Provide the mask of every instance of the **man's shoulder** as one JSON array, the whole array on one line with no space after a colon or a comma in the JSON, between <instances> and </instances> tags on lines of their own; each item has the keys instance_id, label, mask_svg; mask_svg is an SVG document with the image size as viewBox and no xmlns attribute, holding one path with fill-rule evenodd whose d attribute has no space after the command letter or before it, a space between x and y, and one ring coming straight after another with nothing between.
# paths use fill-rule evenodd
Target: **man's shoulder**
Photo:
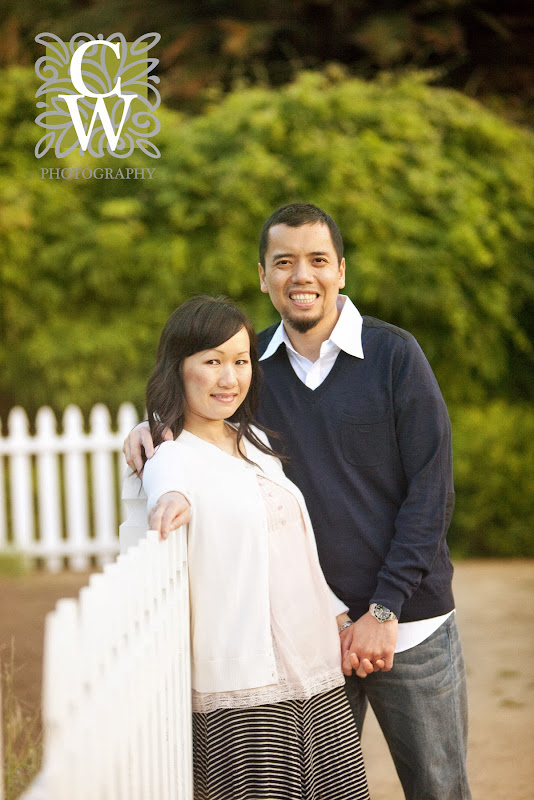
<instances>
[{"instance_id":1,"label":"man's shoulder","mask_svg":"<svg viewBox=\"0 0 534 800\"><path fill-rule=\"evenodd\" d=\"M369 316L362 316L363 324L363 328L368 330L377 329L381 329L386 331L407 341L413 339L413 336L407 331L397 326L379 319Z\"/></svg>"},{"instance_id":2,"label":"man's shoulder","mask_svg":"<svg viewBox=\"0 0 534 800\"><path fill-rule=\"evenodd\" d=\"M257 334L258 347L258 351L260 358L265 351L275 332L279 325L279 323L275 323Z\"/></svg>"}]
</instances>

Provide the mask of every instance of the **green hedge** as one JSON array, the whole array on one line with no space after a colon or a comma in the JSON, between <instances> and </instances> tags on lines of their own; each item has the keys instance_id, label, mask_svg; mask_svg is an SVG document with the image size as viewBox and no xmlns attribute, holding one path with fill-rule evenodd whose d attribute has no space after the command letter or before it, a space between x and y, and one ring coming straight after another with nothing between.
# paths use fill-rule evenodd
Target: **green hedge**
<instances>
[{"instance_id":1,"label":"green hedge","mask_svg":"<svg viewBox=\"0 0 534 800\"><path fill-rule=\"evenodd\" d=\"M450 538L455 553L469 555L534 555L533 464L529 452L534 436L533 413L517 403L534 398L534 137L456 92L433 87L419 74L366 82L334 74L302 73L294 83L277 90L259 87L234 91L194 118L161 109L160 160L155 163L139 152L128 159L128 166L156 168L154 180L41 180L40 168L89 166L78 154L59 161L49 155L37 162L32 151L41 132L34 124L36 78L31 69L0 73L0 413L19 402L32 415L42 403L60 410L73 401L86 411L97 401L114 408L127 399L143 407L144 389L162 324L172 309L195 292L228 293L244 306L259 329L275 319L269 300L258 291L257 240L262 222L277 205L296 200L312 201L328 210L340 224L346 246L348 292L362 311L406 328L416 335L433 366L453 416L458 500ZM107 158L89 165L117 168L121 162Z\"/></svg>"},{"instance_id":2,"label":"green hedge","mask_svg":"<svg viewBox=\"0 0 534 800\"><path fill-rule=\"evenodd\" d=\"M246 308L259 328L275 319L268 299L257 289L257 237L263 220L276 206L295 200L315 201L338 220L346 242L348 292L362 310L406 328L416 334L437 375L448 403L482 402L495 395L534 397L534 138L459 93L430 86L421 74L370 82L305 72L292 84L278 90L258 87L233 92L195 118L161 109L160 160L156 162L139 153L127 160L130 167L155 167L154 180L41 180L40 167L88 166L87 160L75 154L60 161L49 155L37 162L32 149L41 132L34 123L36 78L31 72L18 70L0 75L0 326L0 400L4 408L17 401L31 412L45 402L59 410L72 401L86 409L99 400L113 408L127 398L142 406L145 383L161 326L172 309L194 292L228 293ZM106 157L89 165L117 168L122 162Z\"/></svg>"},{"instance_id":3,"label":"green hedge","mask_svg":"<svg viewBox=\"0 0 534 800\"><path fill-rule=\"evenodd\" d=\"M512 405L501 401L476 408L457 408L452 412L455 480L457 494L455 511L448 539L453 553L460 556L534 557L534 408L524 405Z\"/></svg>"}]
</instances>

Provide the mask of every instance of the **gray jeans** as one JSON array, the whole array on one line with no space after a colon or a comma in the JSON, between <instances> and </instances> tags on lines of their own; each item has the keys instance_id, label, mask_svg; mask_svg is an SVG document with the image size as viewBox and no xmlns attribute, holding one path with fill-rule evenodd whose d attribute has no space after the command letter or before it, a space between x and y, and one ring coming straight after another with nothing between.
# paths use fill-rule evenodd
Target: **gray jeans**
<instances>
[{"instance_id":1,"label":"gray jeans","mask_svg":"<svg viewBox=\"0 0 534 800\"><path fill-rule=\"evenodd\" d=\"M446 622L426 640L412 649L395 655L394 666L390 672L376 672L363 679L354 674L346 680L346 691L360 733L369 700L390 749L407 800L470 800L471 796L468 784L465 761L467 740L467 706L464 662L454 613Z\"/></svg>"}]
</instances>

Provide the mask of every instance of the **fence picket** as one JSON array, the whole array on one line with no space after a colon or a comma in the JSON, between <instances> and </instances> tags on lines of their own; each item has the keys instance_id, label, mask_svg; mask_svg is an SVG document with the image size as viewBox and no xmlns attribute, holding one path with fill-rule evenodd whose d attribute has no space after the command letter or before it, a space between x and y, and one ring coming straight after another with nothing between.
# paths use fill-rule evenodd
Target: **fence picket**
<instances>
[{"instance_id":1,"label":"fence picket","mask_svg":"<svg viewBox=\"0 0 534 800\"><path fill-rule=\"evenodd\" d=\"M6 511L5 475L4 466L4 456L0 450L0 551L6 549L8 538L8 531ZM0 419L0 435L2 432L2 424Z\"/></svg>"},{"instance_id":2,"label":"fence picket","mask_svg":"<svg viewBox=\"0 0 534 800\"><path fill-rule=\"evenodd\" d=\"M113 470L112 449L109 444L109 438L111 423L109 411L104 405L99 404L93 407L90 417L91 427L91 434L93 497L93 511L95 519L95 535L98 545L98 559L101 564L105 563L116 551L116 531L115 500L113 489Z\"/></svg>"},{"instance_id":3,"label":"fence picket","mask_svg":"<svg viewBox=\"0 0 534 800\"><path fill-rule=\"evenodd\" d=\"M87 556L89 537L89 523L87 489L87 478L84 435L84 423L81 411L77 406L71 405L66 408L63 417L64 438L70 443L64 457L65 501L67 537L71 550L70 567L74 570L85 570L90 562Z\"/></svg>"},{"instance_id":4,"label":"fence picket","mask_svg":"<svg viewBox=\"0 0 534 800\"><path fill-rule=\"evenodd\" d=\"M11 511L14 529L17 533L17 543L22 551L30 551L34 538L34 508L33 503L31 469L29 425L27 416L22 408L14 407L10 413L8 420L8 427L13 448L10 458L10 469Z\"/></svg>"},{"instance_id":5,"label":"fence picket","mask_svg":"<svg viewBox=\"0 0 534 800\"><path fill-rule=\"evenodd\" d=\"M57 436L57 423L53 412L49 407L44 407L39 410L36 419L37 439L38 443L37 468L38 501L40 542L43 550L47 555L47 566L50 571L57 571L61 569L62 561L60 556L61 546L61 528L60 489L58 455L52 451L52 446Z\"/></svg>"}]
</instances>

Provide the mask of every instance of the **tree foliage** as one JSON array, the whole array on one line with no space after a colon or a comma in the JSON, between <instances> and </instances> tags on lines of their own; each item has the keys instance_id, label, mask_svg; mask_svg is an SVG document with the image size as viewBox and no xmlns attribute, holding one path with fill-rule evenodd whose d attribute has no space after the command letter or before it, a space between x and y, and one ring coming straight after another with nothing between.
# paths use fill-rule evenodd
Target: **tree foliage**
<instances>
[{"instance_id":1,"label":"tree foliage","mask_svg":"<svg viewBox=\"0 0 534 800\"><path fill-rule=\"evenodd\" d=\"M534 242L534 138L514 127L454 91L434 88L419 74L366 82L344 76L339 70L302 74L297 81L279 90L258 87L234 91L193 118L162 109L161 160L149 163L142 153L128 158L128 167L155 168L153 180L42 180L41 169L87 167L89 162L76 155L58 161L49 155L37 162L32 152L40 131L33 124L35 76L19 68L3 75L0 81L0 403L2 415L16 402L32 413L45 403L60 411L72 401L87 411L97 400L114 408L126 399L143 408L144 388L162 325L172 309L193 293L227 294L241 302L259 329L276 319L268 299L258 291L257 238L263 220L279 205L296 200L316 202L335 217L345 237L349 293L361 310L413 331L428 355L453 414L458 502L451 540L456 552L465 554L532 555L531 459L532 419L524 404L533 398ZM110 158L89 164L115 170L124 164Z\"/></svg>"},{"instance_id":2,"label":"tree foliage","mask_svg":"<svg viewBox=\"0 0 534 800\"><path fill-rule=\"evenodd\" d=\"M87 166L81 157L34 159L33 76L17 70L1 81L0 267L2 284L0 369L4 408L18 401L31 411L45 402L59 408L73 401L86 408L98 400L114 406L128 398L140 405L158 334L168 313L185 298L197 292L227 293L245 305L259 327L274 319L268 300L257 291L257 236L263 220L277 206L295 200L314 201L335 217L345 237L349 293L362 310L413 331L426 351L450 403L478 402L497 395L513 399L533 397L532 332L534 284L534 144L532 136L510 125L458 93L429 86L420 75L366 82L334 74L305 73L295 82L277 91L258 87L233 92L193 119L162 110L161 161L149 163L143 153L127 159L129 167L155 167L154 180L42 180L41 168ZM116 158L91 163L117 170Z\"/></svg>"},{"instance_id":3,"label":"tree foliage","mask_svg":"<svg viewBox=\"0 0 534 800\"><path fill-rule=\"evenodd\" d=\"M156 0L145 4L127 0L112 4L105 0L42 0L38 3L21 0L16 4L0 0L0 66L31 64L42 52L33 39L38 32L51 31L68 39L80 30L107 36L119 30L132 40L150 30L162 33L160 74L166 103L179 108L199 108L205 88L217 85L227 92L239 80L276 86L289 82L300 69L321 69L329 63L340 63L356 75L370 79L381 69L439 68L441 83L505 106L510 113L532 120L532 87L534 72L531 43L534 24L534 12L521 0L395 0L303 0L291 3L274 0L262 4L249 0L181 0L179 5Z\"/></svg>"}]
</instances>

